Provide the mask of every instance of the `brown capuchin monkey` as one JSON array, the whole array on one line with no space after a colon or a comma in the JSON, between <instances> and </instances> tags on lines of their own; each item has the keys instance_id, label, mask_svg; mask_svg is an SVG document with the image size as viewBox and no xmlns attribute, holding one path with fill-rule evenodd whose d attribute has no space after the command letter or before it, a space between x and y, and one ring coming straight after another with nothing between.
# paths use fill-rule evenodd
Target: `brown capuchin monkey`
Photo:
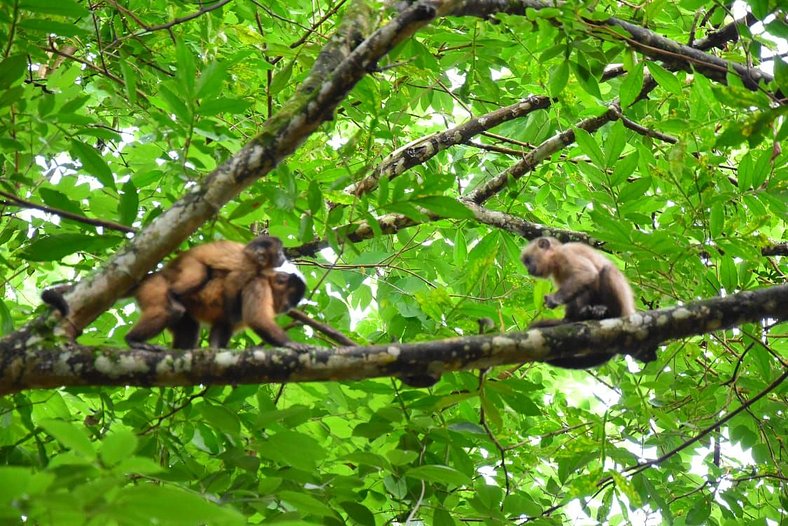
<instances>
[{"instance_id":1,"label":"brown capuchin monkey","mask_svg":"<svg viewBox=\"0 0 788 526\"><path fill-rule=\"evenodd\" d=\"M541 320L533 323L530 327L546 327L572 322L629 316L635 312L633 293L626 278L610 260L592 247L581 243L562 243L553 237L540 237L530 242L522 251L521 260L533 277L552 278L559 290L544 297L545 306L551 309L565 304L565 317L559 320ZM583 369L600 365L608 361L614 354L598 354L596 355L553 359L546 362L551 365L571 369ZM640 352L636 357L645 362L655 361L656 357L654 348Z\"/></svg>"},{"instance_id":2,"label":"brown capuchin monkey","mask_svg":"<svg viewBox=\"0 0 788 526\"><path fill-rule=\"evenodd\" d=\"M198 344L200 320L211 325L210 346L225 348L233 332L247 325L268 343L304 350L306 346L292 342L274 320L276 314L285 312L296 305L304 296L305 284L297 275L272 270L285 262L281 241L276 237L261 236L246 245L227 241L218 241L197 246L181 254L159 271L146 277L136 289L134 295L142 312L137 323L126 336L127 343L132 347L147 348L146 341L167 329L174 333L173 347L181 349L194 348Z\"/></svg>"}]
</instances>

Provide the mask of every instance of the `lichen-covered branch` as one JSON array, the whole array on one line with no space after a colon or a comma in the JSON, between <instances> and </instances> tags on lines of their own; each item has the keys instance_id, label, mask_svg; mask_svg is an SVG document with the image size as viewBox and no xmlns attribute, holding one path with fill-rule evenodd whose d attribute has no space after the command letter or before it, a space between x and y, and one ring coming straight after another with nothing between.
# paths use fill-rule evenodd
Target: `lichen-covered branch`
<instances>
[{"instance_id":1,"label":"lichen-covered branch","mask_svg":"<svg viewBox=\"0 0 788 526\"><path fill-rule=\"evenodd\" d=\"M593 239L585 233L561 229L527 221L517 216L483 207L467 199L460 198L459 202L472 212L477 222L507 231L529 240L541 236L552 236L563 242L577 241L601 247L602 243ZM394 234L405 228L422 224L414 219L398 213L391 213L378 217L376 226L383 234L390 235ZM341 227L336 230L338 235L349 242L357 243L375 237L376 229L366 220L358 223ZM313 256L319 251L329 246L328 241L322 239L284 250L289 259L306 256ZM427 218L431 221L443 219L436 214L426 213Z\"/></svg>"},{"instance_id":2,"label":"lichen-covered branch","mask_svg":"<svg viewBox=\"0 0 788 526\"><path fill-rule=\"evenodd\" d=\"M484 203L488 199L502 190L510 179L519 179L525 174L532 171L536 166L556 152L574 142L575 136L573 129L568 129L553 136L541 143L538 147L531 151L521 160L513 165L496 177L491 179L466 196L468 200L478 204ZM616 120L620 113L620 109L616 101L608 110L601 115L583 120L575 126L590 132L594 132L609 122Z\"/></svg>"},{"instance_id":3,"label":"lichen-covered branch","mask_svg":"<svg viewBox=\"0 0 788 526\"><path fill-rule=\"evenodd\" d=\"M772 76L756 68L747 66L706 53L702 50L719 44L724 39L734 39L737 35L735 29L727 29L725 33L707 41L701 41L694 47L680 44L641 26L613 17L600 20L585 20L588 27L597 29L596 36L601 35L598 31L602 29L606 38L623 40L647 57L665 62L670 67L685 69L692 68L711 79L725 84L727 71L732 71L741 78L745 86L753 90L759 89L759 83L772 81ZM456 4L449 14L456 16L470 16L487 17L500 12L517 15L524 15L527 9L538 10L565 6L563 2L552 2L533 0L466 0Z\"/></svg>"},{"instance_id":4,"label":"lichen-covered branch","mask_svg":"<svg viewBox=\"0 0 788 526\"><path fill-rule=\"evenodd\" d=\"M470 138L501 124L527 115L536 110L549 107L551 102L549 97L534 95L516 103L473 118L462 124L446 130L421 138L398 149L390 154L365 178L347 187L344 191L352 195L361 195L377 188L379 179L384 176L393 179L412 167L423 163L449 147L467 142Z\"/></svg>"},{"instance_id":5,"label":"lichen-covered branch","mask_svg":"<svg viewBox=\"0 0 788 526\"><path fill-rule=\"evenodd\" d=\"M60 386L156 386L219 385L251 383L351 380L383 376L406 376L423 373L435 375L448 371L465 370L595 353L618 353L631 354L669 340L720 330L766 318L781 321L788 319L788 284L696 302L688 305L638 313L626 318L560 325L555 327L501 335L463 337L410 344L392 344L343 348L338 350L317 348L303 355L286 349L261 348L238 351L209 349L155 352L124 349L92 348L17 350L0 347L0 396L32 388L52 388Z\"/></svg>"}]
</instances>

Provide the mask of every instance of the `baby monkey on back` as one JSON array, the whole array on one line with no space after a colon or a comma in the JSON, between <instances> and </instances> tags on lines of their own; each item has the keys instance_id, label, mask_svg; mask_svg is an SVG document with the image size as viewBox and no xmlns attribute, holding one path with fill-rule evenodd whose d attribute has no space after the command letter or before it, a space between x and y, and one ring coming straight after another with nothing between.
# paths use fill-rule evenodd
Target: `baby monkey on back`
<instances>
[{"instance_id":1,"label":"baby monkey on back","mask_svg":"<svg viewBox=\"0 0 788 526\"><path fill-rule=\"evenodd\" d=\"M229 241L218 241L197 246L179 255L161 270L146 277L133 293L141 310L140 320L126 335L126 341L133 347L146 347L144 342L168 329L173 333L173 347L183 349L195 348L198 344L201 321L210 325L210 346L220 348L226 347L232 334L244 326L250 327L269 344L304 350L305 346L291 341L275 321L276 314L285 312L296 305L304 297L305 285L298 275L272 270L286 262L281 242L277 237L260 236L246 245Z\"/></svg>"},{"instance_id":2,"label":"baby monkey on back","mask_svg":"<svg viewBox=\"0 0 788 526\"><path fill-rule=\"evenodd\" d=\"M565 317L560 320L543 320L533 323L530 327L544 327L558 325L563 323L628 316L635 312L633 293L625 276L604 255L587 245L580 243L562 243L553 237L540 237L530 242L523 250L520 258L532 276L552 279L558 288L556 292L544 297L545 304L549 309L565 304ZM596 354L596 355L561 358L546 361L551 365L573 369L583 369L603 364L611 358L614 354ZM646 363L656 359L655 350L649 349L640 353L637 357Z\"/></svg>"}]
</instances>

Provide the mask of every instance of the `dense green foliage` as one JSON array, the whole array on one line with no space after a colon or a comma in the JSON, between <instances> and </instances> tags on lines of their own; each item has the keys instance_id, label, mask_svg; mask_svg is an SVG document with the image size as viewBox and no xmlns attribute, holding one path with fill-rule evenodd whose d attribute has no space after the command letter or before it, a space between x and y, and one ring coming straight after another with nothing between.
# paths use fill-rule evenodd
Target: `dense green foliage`
<instances>
[{"instance_id":1,"label":"dense green foliage","mask_svg":"<svg viewBox=\"0 0 788 526\"><path fill-rule=\"evenodd\" d=\"M772 60L776 81L752 92L732 73L724 83L644 58L621 31L591 22L615 15L683 44L733 20L724 6L708 0L676 0L639 3L603 1L587 12L577 3L520 15L439 18L380 61L340 105L334 119L321 127L292 156L246 190L189 240L189 244L220 238L246 240L264 228L291 247L326 238L332 250L296 260L313 290L304 312L361 342L419 341L475 333L478 317L489 316L502 332L522 329L543 312L542 299L550 284L529 279L518 260L523 238L471 219L456 199L510 167L534 146L621 101L628 120L670 137L646 136L616 120L559 151L485 202L483 206L549 226L588 234L605 244L633 284L640 309L647 309L785 282L786 259L760 253L786 237L788 156L780 148L788 133L779 93L788 93L788 65ZM32 524L193 524L255 523L274 519L329 524L381 524L410 519L443 526L479 519L495 524L530 518L533 524L587 523L776 524L786 520L786 393L784 385L691 446L634 475L623 470L672 451L760 392L785 368L786 330L755 325L669 344L648 367L620 357L594 372L569 372L534 363L509 371L451 373L429 390L409 389L391 378L355 382L226 388L72 389L26 392L0 399L0 523L15 524L24 515ZM334 1L238 0L183 21L201 7L189 2L3 0L0 6L0 278L0 333L7 335L37 314L39 289L58 280L78 280L96 269L131 236L112 224L141 229L258 133L261 124L294 94L348 7ZM368 175L383 158L410 142L533 95L553 95L553 104L440 153L358 198L342 189ZM126 298L87 328L79 342L120 346L137 313ZM740 26L741 39L715 52L731 62L760 64L777 46L761 25ZM344 238L351 225L389 213L402 213L420 224L353 244ZM751 0L747 7L778 39L788 36L775 0ZM105 221L100 227L31 208L31 203ZM301 341L331 346L320 334L296 328L289 335ZM658 82L647 98L635 101L648 73ZM627 73L602 79L604 67L623 63ZM231 341L237 349L260 341L245 332ZM379 10L382 25L394 12Z\"/></svg>"}]
</instances>

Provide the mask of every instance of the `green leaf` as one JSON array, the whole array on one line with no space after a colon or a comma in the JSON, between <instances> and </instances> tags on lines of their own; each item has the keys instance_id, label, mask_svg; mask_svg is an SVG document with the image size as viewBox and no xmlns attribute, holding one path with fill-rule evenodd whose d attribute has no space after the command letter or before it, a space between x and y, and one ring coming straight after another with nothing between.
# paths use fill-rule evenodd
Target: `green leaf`
<instances>
[{"instance_id":1,"label":"green leaf","mask_svg":"<svg viewBox=\"0 0 788 526\"><path fill-rule=\"evenodd\" d=\"M716 203L711 207L709 225L711 238L717 238L722 234L724 223L724 209L722 203Z\"/></svg>"},{"instance_id":2,"label":"green leaf","mask_svg":"<svg viewBox=\"0 0 788 526\"><path fill-rule=\"evenodd\" d=\"M242 114L252 106L251 102L241 99L233 99L221 97L220 98L203 101L197 109L197 114L205 116L209 116L221 114Z\"/></svg>"},{"instance_id":3,"label":"green leaf","mask_svg":"<svg viewBox=\"0 0 788 526\"><path fill-rule=\"evenodd\" d=\"M334 516L334 511L316 498L305 493L293 491L281 491L277 494L280 498L288 503L305 515L315 515L323 517L329 517Z\"/></svg>"},{"instance_id":4,"label":"green leaf","mask_svg":"<svg viewBox=\"0 0 788 526\"><path fill-rule=\"evenodd\" d=\"M521 494L512 494L505 497L503 510L508 516L516 518L522 515L531 516L538 516L542 514L542 507L533 500L529 495L523 493Z\"/></svg>"},{"instance_id":5,"label":"green leaf","mask_svg":"<svg viewBox=\"0 0 788 526\"><path fill-rule=\"evenodd\" d=\"M161 524L183 525L204 524L242 525L247 523L238 512L229 507L222 507L196 494L185 491L176 487L149 483L142 483L135 486L129 486L119 489L111 509L111 516L123 524L141 524L155 522ZM110 509L106 513L110 514Z\"/></svg>"},{"instance_id":6,"label":"green leaf","mask_svg":"<svg viewBox=\"0 0 788 526\"><path fill-rule=\"evenodd\" d=\"M470 219L475 217L473 212L453 198L442 196L428 196L414 199L411 201L414 205L422 207L442 217L465 219Z\"/></svg>"},{"instance_id":7,"label":"green leaf","mask_svg":"<svg viewBox=\"0 0 788 526\"><path fill-rule=\"evenodd\" d=\"M615 166L627 143L626 140L626 134L623 123L619 120L614 123L611 127L605 142L606 162L605 166L608 168Z\"/></svg>"},{"instance_id":8,"label":"green leaf","mask_svg":"<svg viewBox=\"0 0 788 526\"><path fill-rule=\"evenodd\" d=\"M771 162L772 164L772 151L768 150L763 150L759 155L753 169L751 180L752 187L756 189L760 188L770 174L772 169ZM748 152L751 153L758 153L756 152Z\"/></svg>"},{"instance_id":9,"label":"green leaf","mask_svg":"<svg viewBox=\"0 0 788 526\"><path fill-rule=\"evenodd\" d=\"M644 63L640 62L634 66L634 69L627 74L623 80L621 85L619 98L622 108L627 108L634 102L642 89L644 76Z\"/></svg>"},{"instance_id":10,"label":"green leaf","mask_svg":"<svg viewBox=\"0 0 788 526\"><path fill-rule=\"evenodd\" d=\"M605 167L604 155L592 135L585 130L578 128L574 129L575 136L575 140L582 150L599 169L604 169Z\"/></svg>"},{"instance_id":11,"label":"green leaf","mask_svg":"<svg viewBox=\"0 0 788 526\"><path fill-rule=\"evenodd\" d=\"M177 72L176 77L184 91L182 95L188 98L192 98L194 93L194 87L196 75L196 68L194 58L190 50L183 40L178 39L176 43L176 50Z\"/></svg>"},{"instance_id":12,"label":"green leaf","mask_svg":"<svg viewBox=\"0 0 788 526\"><path fill-rule=\"evenodd\" d=\"M452 484L456 486L469 486L472 482L470 477L455 469L448 466L440 465L424 465L408 469L405 474L410 477L428 482L444 484Z\"/></svg>"},{"instance_id":13,"label":"green leaf","mask_svg":"<svg viewBox=\"0 0 788 526\"><path fill-rule=\"evenodd\" d=\"M119 205L118 209L120 222L126 225L132 225L137 216L139 204L137 189L130 178L123 186L120 196Z\"/></svg>"},{"instance_id":14,"label":"green leaf","mask_svg":"<svg viewBox=\"0 0 788 526\"><path fill-rule=\"evenodd\" d=\"M611 179L611 183L613 186L617 186L625 182L629 177L633 176L638 165L639 157L639 153L635 151L622 159L621 159L616 162Z\"/></svg>"},{"instance_id":15,"label":"green leaf","mask_svg":"<svg viewBox=\"0 0 788 526\"><path fill-rule=\"evenodd\" d=\"M228 434L237 435L240 431L241 427L239 419L233 412L222 406L205 403L200 406L202 414L206 419L215 429Z\"/></svg>"},{"instance_id":16,"label":"green leaf","mask_svg":"<svg viewBox=\"0 0 788 526\"><path fill-rule=\"evenodd\" d=\"M108 466L114 466L125 460L129 457L136 451L138 442L137 436L131 431L124 429L120 429L104 437L102 441L99 455L103 463Z\"/></svg>"},{"instance_id":17,"label":"green leaf","mask_svg":"<svg viewBox=\"0 0 788 526\"><path fill-rule=\"evenodd\" d=\"M569 75L569 65L568 61L563 61L555 68L554 68L551 74L549 84L549 91L552 97L557 97L562 92L568 81Z\"/></svg>"},{"instance_id":18,"label":"green leaf","mask_svg":"<svg viewBox=\"0 0 788 526\"><path fill-rule=\"evenodd\" d=\"M685 522L688 525L696 525L705 524L711 513L711 503L704 497L698 498L688 513Z\"/></svg>"},{"instance_id":19,"label":"green leaf","mask_svg":"<svg viewBox=\"0 0 788 526\"><path fill-rule=\"evenodd\" d=\"M7 89L24 76L27 71L28 67L27 57L24 55L12 55L0 62L0 89Z\"/></svg>"},{"instance_id":20,"label":"green leaf","mask_svg":"<svg viewBox=\"0 0 788 526\"><path fill-rule=\"evenodd\" d=\"M192 121L192 116L190 108L192 102L191 99L185 99L164 84L159 85L159 97L152 101L163 109L171 111L178 119L182 124L186 124ZM177 87L172 83L171 84L177 91Z\"/></svg>"},{"instance_id":21,"label":"green leaf","mask_svg":"<svg viewBox=\"0 0 788 526\"><path fill-rule=\"evenodd\" d=\"M735 292L738 286L738 277L736 265L732 257L728 256L722 256L721 259L719 273L720 271L720 280L723 286L728 293L732 293Z\"/></svg>"},{"instance_id":22,"label":"green leaf","mask_svg":"<svg viewBox=\"0 0 788 526\"><path fill-rule=\"evenodd\" d=\"M283 465L289 465L309 472L314 469L318 461L325 457L325 452L315 439L308 435L292 431L280 431L262 442L259 452L261 456L268 458Z\"/></svg>"},{"instance_id":23,"label":"green leaf","mask_svg":"<svg viewBox=\"0 0 788 526\"><path fill-rule=\"evenodd\" d=\"M307 194L308 198L309 208L312 214L314 215L321 211L323 207L324 201L323 195L318 184L314 181L310 181Z\"/></svg>"},{"instance_id":24,"label":"green leaf","mask_svg":"<svg viewBox=\"0 0 788 526\"><path fill-rule=\"evenodd\" d=\"M582 88L587 92L598 99L602 98L598 83L596 79L587 68L576 63L572 62L571 66L575 77Z\"/></svg>"},{"instance_id":25,"label":"green leaf","mask_svg":"<svg viewBox=\"0 0 788 526\"><path fill-rule=\"evenodd\" d=\"M137 73L125 60L121 60L119 64L124 83L124 90L131 103L136 103L138 100L137 88L139 80Z\"/></svg>"},{"instance_id":26,"label":"green leaf","mask_svg":"<svg viewBox=\"0 0 788 526\"><path fill-rule=\"evenodd\" d=\"M88 37L90 33L76 24L59 22L49 19L44 19L26 18L19 22L19 27L29 31L47 34L53 34L65 37Z\"/></svg>"},{"instance_id":27,"label":"green leaf","mask_svg":"<svg viewBox=\"0 0 788 526\"><path fill-rule=\"evenodd\" d=\"M662 67L658 64L653 62L648 62L647 65L649 71L659 85L667 91L679 96L682 88L681 83L675 75Z\"/></svg>"},{"instance_id":28,"label":"green leaf","mask_svg":"<svg viewBox=\"0 0 788 526\"><path fill-rule=\"evenodd\" d=\"M72 0L59 0L55 1L49 0L20 0L19 5L20 9L28 10L33 12L52 15L56 15L75 18L80 17L86 17L90 15L90 11Z\"/></svg>"},{"instance_id":29,"label":"green leaf","mask_svg":"<svg viewBox=\"0 0 788 526\"><path fill-rule=\"evenodd\" d=\"M72 423L61 420L47 419L39 422L39 425L50 435L57 439L64 447L73 451L87 458L95 458L96 454L92 444L89 439L87 434L83 428L79 427Z\"/></svg>"},{"instance_id":30,"label":"green leaf","mask_svg":"<svg viewBox=\"0 0 788 526\"><path fill-rule=\"evenodd\" d=\"M153 475L164 471L163 467L149 458L134 456L136 457L126 458L122 460L114 467L113 471L119 473L127 475L135 474L142 475Z\"/></svg>"},{"instance_id":31,"label":"green leaf","mask_svg":"<svg viewBox=\"0 0 788 526\"><path fill-rule=\"evenodd\" d=\"M37 239L22 251L21 257L31 261L49 261L58 260L77 251L99 251L113 246L119 243L123 238L108 235L96 236L81 234L59 234Z\"/></svg>"},{"instance_id":32,"label":"green leaf","mask_svg":"<svg viewBox=\"0 0 788 526\"><path fill-rule=\"evenodd\" d=\"M352 520L361 525L372 525L376 524L375 517L371 511L366 507L356 502L348 501L340 502L340 505Z\"/></svg>"},{"instance_id":33,"label":"green leaf","mask_svg":"<svg viewBox=\"0 0 788 526\"><path fill-rule=\"evenodd\" d=\"M284 68L275 74L272 81L270 86L270 90L273 95L277 95L283 90L284 90L288 83L292 74L292 63L288 63Z\"/></svg>"},{"instance_id":34,"label":"green leaf","mask_svg":"<svg viewBox=\"0 0 788 526\"><path fill-rule=\"evenodd\" d=\"M114 190L115 186L114 177L112 172L108 165L104 160L101 155L98 154L94 148L83 142L76 140L72 140L70 152L73 157L79 160L86 172L96 177L103 186L110 188Z\"/></svg>"},{"instance_id":35,"label":"green leaf","mask_svg":"<svg viewBox=\"0 0 788 526\"><path fill-rule=\"evenodd\" d=\"M649 177L642 177L626 184L622 189L619 195L619 200L623 203L640 201L646 193L651 188L652 179Z\"/></svg>"},{"instance_id":36,"label":"green leaf","mask_svg":"<svg viewBox=\"0 0 788 526\"><path fill-rule=\"evenodd\" d=\"M4 301L0 298L0 336L4 336L11 333L14 329L14 325L11 313Z\"/></svg>"},{"instance_id":37,"label":"green leaf","mask_svg":"<svg viewBox=\"0 0 788 526\"><path fill-rule=\"evenodd\" d=\"M208 67L203 70L196 84L196 92L195 97L201 99L213 99L216 95L222 91L227 75L227 67L224 63L216 62L212 62Z\"/></svg>"},{"instance_id":38,"label":"green leaf","mask_svg":"<svg viewBox=\"0 0 788 526\"><path fill-rule=\"evenodd\" d=\"M788 92L788 63L781 56L777 55L774 60L774 74L775 80L778 86L783 93Z\"/></svg>"}]
</instances>

